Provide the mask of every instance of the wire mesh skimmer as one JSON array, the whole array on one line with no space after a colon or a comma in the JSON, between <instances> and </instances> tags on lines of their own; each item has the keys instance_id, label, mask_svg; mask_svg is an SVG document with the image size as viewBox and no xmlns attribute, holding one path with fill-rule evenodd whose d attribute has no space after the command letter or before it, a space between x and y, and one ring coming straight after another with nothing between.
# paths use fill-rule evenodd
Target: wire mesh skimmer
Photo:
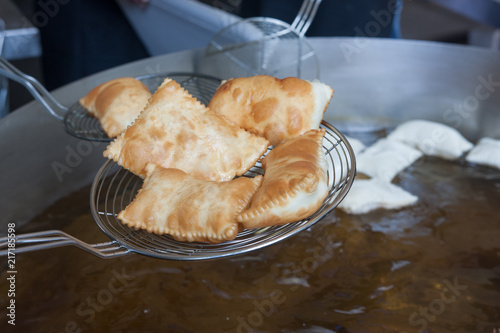
<instances>
[{"instance_id":1,"label":"wire mesh skimmer","mask_svg":"<svg viewBox=\"0 0 500 333\"><path fill-rule=\"evenodd\" d=\"M78 138L93 141L111 141L100 125L99 121L88 113L88 111L77 102L69 107L60 104L47 90L41 83L34 78L23 73L4 58L0 57L0 74L20 83L30 92L37 101L43 105L50 115L63 122L66 132ZM161 74L149 74L136 77L146 85L151 92L154 92L165 78L169 77L177 82L203 103L207 104L217 88L220 84L221 80L211 76L188 73L165 73Z\"/></svg>"},{"instance_id":2,"label":"wire mesh skimmer","mask_svg":"<svg viewBox=\"0 0 500 333\"><path fill-rule=\"evenodd\" d=\"M133 252L162 259L181 260L200 260L221 258L245 253L265 247L288 238L312 226L318 222L338 205L349 191L355 176L355 157L351 145L340 132L327 122L322 122L321 126L326 129L323 145L328 167L328 179L329 193L322 205L314 214L303 220L283 225L257 229L242 230L234 240L216 244L180 242L167 235L156 235L143 230L136 230L121 223L117 218L118 213L132 201L142 185L142 179L121 167L112 161L107 161L98 172L92 185L90 203L92 215L101 229L113 241L96 244L87 244L59 230L32 233L16 236L16 252L24 252L69 245L74 245L95 255L105 258L115 257ZM259 162L243 176L251 177L264 173ZM4 237L0 242L0 255L6 255L8 239Z\"/></svg>"},{"instance_id":3,"label":"wire mesh skimmer","mask_svg":"<svg viewBox=\"0 0 500 333\"><path fill-rule=\"evenodd\" d=\"M226 79L234 77L241 77L265 74L280 78L292 76L310 80L319 78L319 64L314 50L304 36L315 16L321 0L304 0L295 20L291 24L269 17L251 17L234 23L224 28L215 35L209 43L201 60L201 71Z\"/></svg>"}]
</instances>

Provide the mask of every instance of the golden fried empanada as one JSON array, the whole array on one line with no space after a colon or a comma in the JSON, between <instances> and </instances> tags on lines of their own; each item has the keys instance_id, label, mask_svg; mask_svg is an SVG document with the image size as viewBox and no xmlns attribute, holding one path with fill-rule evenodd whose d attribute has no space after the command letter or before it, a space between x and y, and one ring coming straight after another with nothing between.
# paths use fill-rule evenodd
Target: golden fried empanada
<instances>
[{"instance_id":1,"label":"golden fried empanada","mask_svg":"<svg viewBox=\"0 0 500 333\"><path fill-rule=\"evenodd\" d=\"M322 149L322 141L326 130L311 130L300 136L283 142L276 147L263 159L264 181L252 200L250 208L237 216L237 220L247 229L276 225L280 225L301 220L313 214L322 204L328 193L327 175L326 170L327 166L324 153Z\"/></svg>"},{"instance_id":2,"label":"golden fried empanada","mask_svg":"<svg viewBox=\"0 0 500 333\"><path fill-rule=\"evenodd\" d=\"M270 141L272 145L276 146L283 140L298 136L311 129L318 129L333 93L331 87L316 80L312 82L292 77L280 79L265 75L258 75L252 77L229 79L217 89L208 106L216 112L226 117L243 128L253 133L263 136Z\"/></svg>"},{"instance_id":3,"label":"golden fried empanada","mask_svg":"<svg viewBox=\"0 0 500 333\"><path fill-rule=\"evenodd\" d=\"M247 207L253 195L262 182L262 175L252 178L240 177L226 182L216 182L197 179L177 169L165 169L149 163L146 168L146 176L142 188L133 201L122 211L118 215L118 219L130 227L138 229L145 229L149 232L160 234L169 234L175 239L179 241L220 243L235 238L238 232L238 224L235 219L237 215Z\"/></svg>"},{"instance_id":4,"label":"golden fried empanada","mask_svg":"<svg viewBox=\"0 0 500 333\"><path fill-rule=\"evenodd\" d=\"M151 95L147 87L140 81L131 77L125 77L112 80L104 83L91 90L85 97L81 98L79 102L91 114L98 119L107 135L111 138L116 136L122 132L130 125L131 125L140 113L146 106Z\"/></svg>"},{"instance_id":5,"label":"golden fried empanada","mask_svg":"<svg viewBox=\"0 0 500 333\"><path fill-rule=\"evenodd\" d=\"M153 95L148 105L134 123L108 146L103 156L112 159L125 168L144 178L146 164L150 162L168 168L176 168L200 179L220 181L230 180L237 175L242 175L251 168L267 149L269 143L266 139L250 133L231 123L223 117L208 109L194 98L177 83L167 78Z\"/></svg>"}]
</instances>

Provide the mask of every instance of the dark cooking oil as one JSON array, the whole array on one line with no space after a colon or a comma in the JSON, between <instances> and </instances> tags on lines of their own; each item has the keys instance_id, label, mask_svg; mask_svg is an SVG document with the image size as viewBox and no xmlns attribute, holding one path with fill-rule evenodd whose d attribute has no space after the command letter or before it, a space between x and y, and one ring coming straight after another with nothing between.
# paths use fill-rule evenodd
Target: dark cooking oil
<instances>
[{"instance_id":1,"label":"dark cooking oil","mask_svg":"<svg viewBox=\"0 0 500 333\"><path fill-rule=\"evenodd\" d=\"M100 259L73 246L17 255L16 327L9 326L4 315L0 321L0 332L314 332L500 332L500 172L494 169L434 158L423 158L399 175L393 182L420 198L415 206L395 211L379 210L355 217L336 209L312 228L280 243L245 255L205 262L166 261L133 254L114 259ZM17 233L37 230L60 229L89 243L107 241L106 237L95 224L89 210L89 188L85 188L61 200ZM0 308L6 309L8 299L6 293L7 284L5 270L0 279Z\"/></svg>"}]
</instances>

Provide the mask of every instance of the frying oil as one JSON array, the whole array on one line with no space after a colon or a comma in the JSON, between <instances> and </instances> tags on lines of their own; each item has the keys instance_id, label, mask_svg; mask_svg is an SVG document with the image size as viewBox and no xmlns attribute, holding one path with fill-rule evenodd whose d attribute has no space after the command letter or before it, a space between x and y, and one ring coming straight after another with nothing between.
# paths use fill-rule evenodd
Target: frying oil
<instances>
[{"instance_id":1,"label":"frying oil","mask_svg":"<svg viewBox=\"0 0 500 333\"><path fill-rule=\"evenodd\" d=\"M500 325L500 171L492 169L434 158L423 158L399 175L393 182L420 198L415 206L393 211L379 210L363 215L347 215L337 208L312 228L278 244L245 255L204 262L166 261L133 254L114 259L100 259L77 248L67 247L17 255L17 319L15 329L7 325L6 317L0 321L0 331L31 332L229 332L494 332ZM85 188L61 200L17 233L53 229L59 229L90 243L108 241L90 216L88 199L90 188ZM0 278L0 308L6 309L8 299L5 292L8 288L5 269Z\"/></svg>"}]
</instances>

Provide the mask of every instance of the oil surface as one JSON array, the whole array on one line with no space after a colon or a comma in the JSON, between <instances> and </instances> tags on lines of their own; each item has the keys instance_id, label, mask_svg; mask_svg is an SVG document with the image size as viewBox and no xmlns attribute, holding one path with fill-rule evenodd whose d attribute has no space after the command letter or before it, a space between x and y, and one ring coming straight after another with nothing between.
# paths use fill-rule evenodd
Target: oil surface
<instances>
[{"instance_id":1,"label":"oil surface","mask_svg":"<svg viewBox=\"0 0 500 333\"><path fill-rule=\"evenodd\" d=\"M394 182L420 198L416 206L394 211L380 210L358 216L350 216L336 209L311 229L275 245L246 255L205 262L186 262L166 261L133 254L115 259L100 259L77 248L67 247L17 255L16 327L8 326L4 315L0 323L0 332L322 332L496 332L500 327L500 174L497 170L434 158L423 158L401 173ZM53 229L59 229L90 243L109 240L96 225L89 211L89 188L85 188L58 202L17 233ZM4 266L0 279L0 306L4 314L8 302L6 274Z\"/></svg>"}]
</instances>

